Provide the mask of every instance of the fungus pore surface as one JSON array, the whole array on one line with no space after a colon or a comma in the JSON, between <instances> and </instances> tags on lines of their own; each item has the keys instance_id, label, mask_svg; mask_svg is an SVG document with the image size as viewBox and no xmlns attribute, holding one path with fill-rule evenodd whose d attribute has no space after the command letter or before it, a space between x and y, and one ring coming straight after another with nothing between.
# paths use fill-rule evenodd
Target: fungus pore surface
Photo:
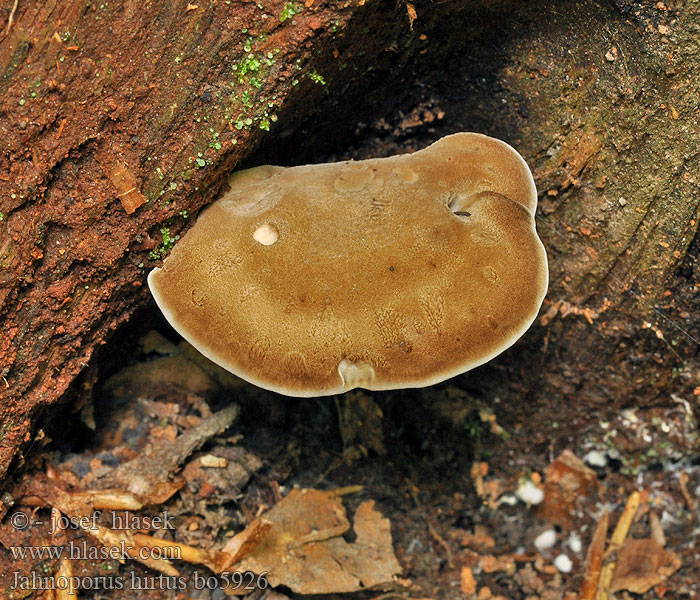
<instances>
[{"instance_id":1,"label":"fungus pore surface","mask_svg":"<svg viewBox=\"0 0 700 600\"><path fill-rule=\"evenodd\" d=\"M291 396L316 396L340 393L356 387L378 390L431 385L481 365L513 344L535 320L548 286L546 252L535 231L536 190L530 171L521 156L506 143L476 133L451 134L419 152L387 158L285 168L264 166L238 172L229 179L230 190L206 209L164 262L150 273L148 283L156 302L172 326L205 356L255 385Z\"/></svg>"}]
</instances>

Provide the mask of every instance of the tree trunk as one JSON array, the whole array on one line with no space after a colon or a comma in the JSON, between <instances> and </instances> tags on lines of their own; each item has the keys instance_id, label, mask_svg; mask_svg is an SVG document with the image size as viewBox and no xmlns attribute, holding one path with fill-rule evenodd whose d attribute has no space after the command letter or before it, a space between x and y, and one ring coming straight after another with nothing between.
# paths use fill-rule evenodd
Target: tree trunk
<instances>
[{"instance_id":1,"label":"tree trunk","mask_svg":"<svg viewBox=\"0 0 700 600\"><path fill-rule=\"evenodd\" d=\"M93 353L145 300L144 278L198 209L214 197L226 173L246 157L277 118L284 128L284 106L292 92L304 94L312 107L323 88L307 76L314 72L313 55L321 52L332 30L343 29L356 6L330 1L303 6L278 0L263 5L239 0L214 2L126 1L117 5L63 0L20 0L7 34L11 3L5 3L0 55L1 133L0 180L1 216L0 271L2 332L0 358L3 394L0 443L0 476L20 445L29 441L39 409L55 404L86 366Z\"/></svg>"},{"instance_id":2,"label":"tree trunk","mask_svg":"<svg viewBox=\"0 0 700 600\"><path fill-rule=\"evenodd\" d=\"M3 394L0 474L40 424L39 409L55 405L87 365L92 353L146 300L145 277L200 208L215 197L228 171L242 164L291 164L338 158L361 158L415 150L454 130L481 131L514 144L533 168L540 193L538 228L550 256L551 286L541 319L521 343L468 380L486 396L510 398L513 416L541 414L542 418L523 420L536 439L546 440L553 417L585 423L630 400L645 406L672 394L691 395L698 373L700 278L698 274L698 99L700 95L700 16L696 2L427 2L322 2L253 4L237 0L206 3L126 2L120 7L83 2L20 0L9 34L0 40L0 125L4 150L0 156L2 337L0 343Z\"/></svg>"}]
</instances>

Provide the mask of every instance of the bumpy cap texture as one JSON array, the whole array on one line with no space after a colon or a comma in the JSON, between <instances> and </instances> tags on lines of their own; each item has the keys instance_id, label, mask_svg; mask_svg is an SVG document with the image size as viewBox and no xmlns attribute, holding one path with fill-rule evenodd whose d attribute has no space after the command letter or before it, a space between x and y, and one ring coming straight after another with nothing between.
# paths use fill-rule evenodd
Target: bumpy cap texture
<instances>
[{"instance_id":1,"label":"bumpy cap texture","mask_svg":"<svg viewBox=\"0 0 700 600\"><path fill-rule=\"evenodd\" d=\"M522 157L506 143L473 132L450 135L414 154L386 158L284 168L265 165L233 174L229 191L205 210L163 263L149 274L148 283L156 302L173 327L208 358L255 385L290 396L318 396L339 393L358 387L375 390L428 386L479 366L512 345L534 321L548 287L548 271L545 250L535 231L536 190L532 176Z\"/></svg>"}]
</instances>

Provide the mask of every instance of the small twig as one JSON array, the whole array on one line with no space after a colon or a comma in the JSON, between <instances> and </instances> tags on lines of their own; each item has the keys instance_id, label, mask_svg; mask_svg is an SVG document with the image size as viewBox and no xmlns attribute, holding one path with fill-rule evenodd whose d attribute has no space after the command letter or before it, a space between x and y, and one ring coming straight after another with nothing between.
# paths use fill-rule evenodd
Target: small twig
<instances>
[{"instance_id":1,"label":"small twig","mask_svg":"<svg viewBox=\"0 0 700 600\"><path fill-rule=\"evenodd\" d=\"M8 35L14 21L14 17L17 9L19 0L14 0L13 6L10 12L6 28L6 35Z\"/></svg>"},{"instance_id":2,"label":"small twig","mask_svg":"<svg viewBox=\"0 0 700 600\"><path fill-rule=\"evenodd\" d=\"M56 600L77 600L78 598L75 586L71 559L66 556L62 556L59 562L58 569L56 576L56 580L58 583L55 596Z\"/></svg>"},{"instance_id":3,"label":"small twig","mask_svg":"<svg viewBox=\"0 0 700 600\"><path fill-rule=\"evenodd\" d=\"M57 142L60 138L64 129L65 125L67 121L67 117L63 119L62 119L59 125L59 126L56 137Z\"/></svg>"},{"instance_id":4,"label":"small twig","mask_svg":"<svg viewBox=\"0 0 700 600\"><path fill-rule=\"evenodd\" d=\"M688 490L687 485L689 477L685 471L681 471L679 475L679 483L682 495L687 505L688 509L692 512L694 512L695 504Z\"/></svg>"},{"instance_id":5,"label":"small twig","mask_svg":"<svg viewBox=\"0 0 700 600\"><path fill-rule=\"evenodd\" d=\"M641 498L639 492L633 492L630 496L614 530L605 554L609 560L603 567L598 588L597 596L597 600L608 600L610 596L610 589L615 568L617 563L616 560L617 551L621 548L624 543L637 511L639 507Z\"/></svg>"},{"instance_id":6,"label":"small twig","mask_svg":"<svg viewBox=\"0 0 700 600\"><path fill-rule=\"evenodd\" d=\"M169 558L179 559L190 563L201 564L212 564L214 556L213 552L182 543L167 540L140 533L133 533L133 538L139 548L146 548L159 550L158 555Z\"/></svg>"},{"instance_id":7,"label":"small twig","mask_svg":"<svg viewBox=\"0 0 700 600\"><path fill-rule=\"evenodd\" d=\"M651 533L651 537L662 547L665 547L666 543L666 537L660 519L655 511L649 511L649 525Z\"/></svg>"},{"instance_id":8,"label":"small twig","mask_svg":"<svg viewBox=\"0 0 700 600\"><path fill-rule=\"evenodd\" d=\"M606 510L599 520L594 531L590 545L587 552L586 561L585 572L579 598L582 600L593 600L599 582L602 565L608 526L608 514Z\"/></svg>"},{"instance_id":9,"label":"small twig","mask_svg":"<svg viewBox=\"0 0 700 600\"><path fill-rule=\"evenodd\" d=\"M330 490L338 496L342 496L351 494L355 494L363 491L365 486L359 485L349 485L351 486L346 486Z\"/></svg>"}]
</instances>

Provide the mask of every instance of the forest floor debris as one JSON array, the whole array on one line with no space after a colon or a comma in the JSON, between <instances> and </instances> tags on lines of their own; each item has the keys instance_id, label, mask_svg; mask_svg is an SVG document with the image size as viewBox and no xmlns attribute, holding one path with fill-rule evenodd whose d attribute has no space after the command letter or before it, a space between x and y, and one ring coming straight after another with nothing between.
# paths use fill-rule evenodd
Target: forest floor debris
<instances>
[{"instance_id":1,"label":"forest floor debris","mask_svg":"<svg viewBox=\"0 0 700 600\"><path fill-rule=\"evenodd\" d=\"M358 392L350 397L289 404L225 376L218 380L211 366L188 358L189 349L150 334L141 341L136 361L109 379L94 413L94 431L83 425L84 442L56 440L57 450L37 458L33 477L28 475L3 502L5 517L0 524L0 585L10 599L33 597L31 582L64 579L84 582L102 576L101 597L119 597L111 583L144 584L135 598L166 598L173 588L198 599L212 593L247 594L250 600L298 599L310 594L364 598L375 587L373 599L601 600L633 593L644 599L661 597L692 598L698 591L697 496L700 470L682 454L695 443L693 406L679 401L671 411L628 412L555 455L512 454L525 440L510 437L511 426L483 418L483 405L451 384L420 391L414 401ZM29 548L93 549L92 560L66 560L66 556L32 555ZM76 598L92 598L96 592L79 586ZM673 443L663 447L657 432L668 431ZM651 438L657 457L638 441ZM27 515L27 527L17 527L17 514Z\"/></svg>"}]
</instances>

